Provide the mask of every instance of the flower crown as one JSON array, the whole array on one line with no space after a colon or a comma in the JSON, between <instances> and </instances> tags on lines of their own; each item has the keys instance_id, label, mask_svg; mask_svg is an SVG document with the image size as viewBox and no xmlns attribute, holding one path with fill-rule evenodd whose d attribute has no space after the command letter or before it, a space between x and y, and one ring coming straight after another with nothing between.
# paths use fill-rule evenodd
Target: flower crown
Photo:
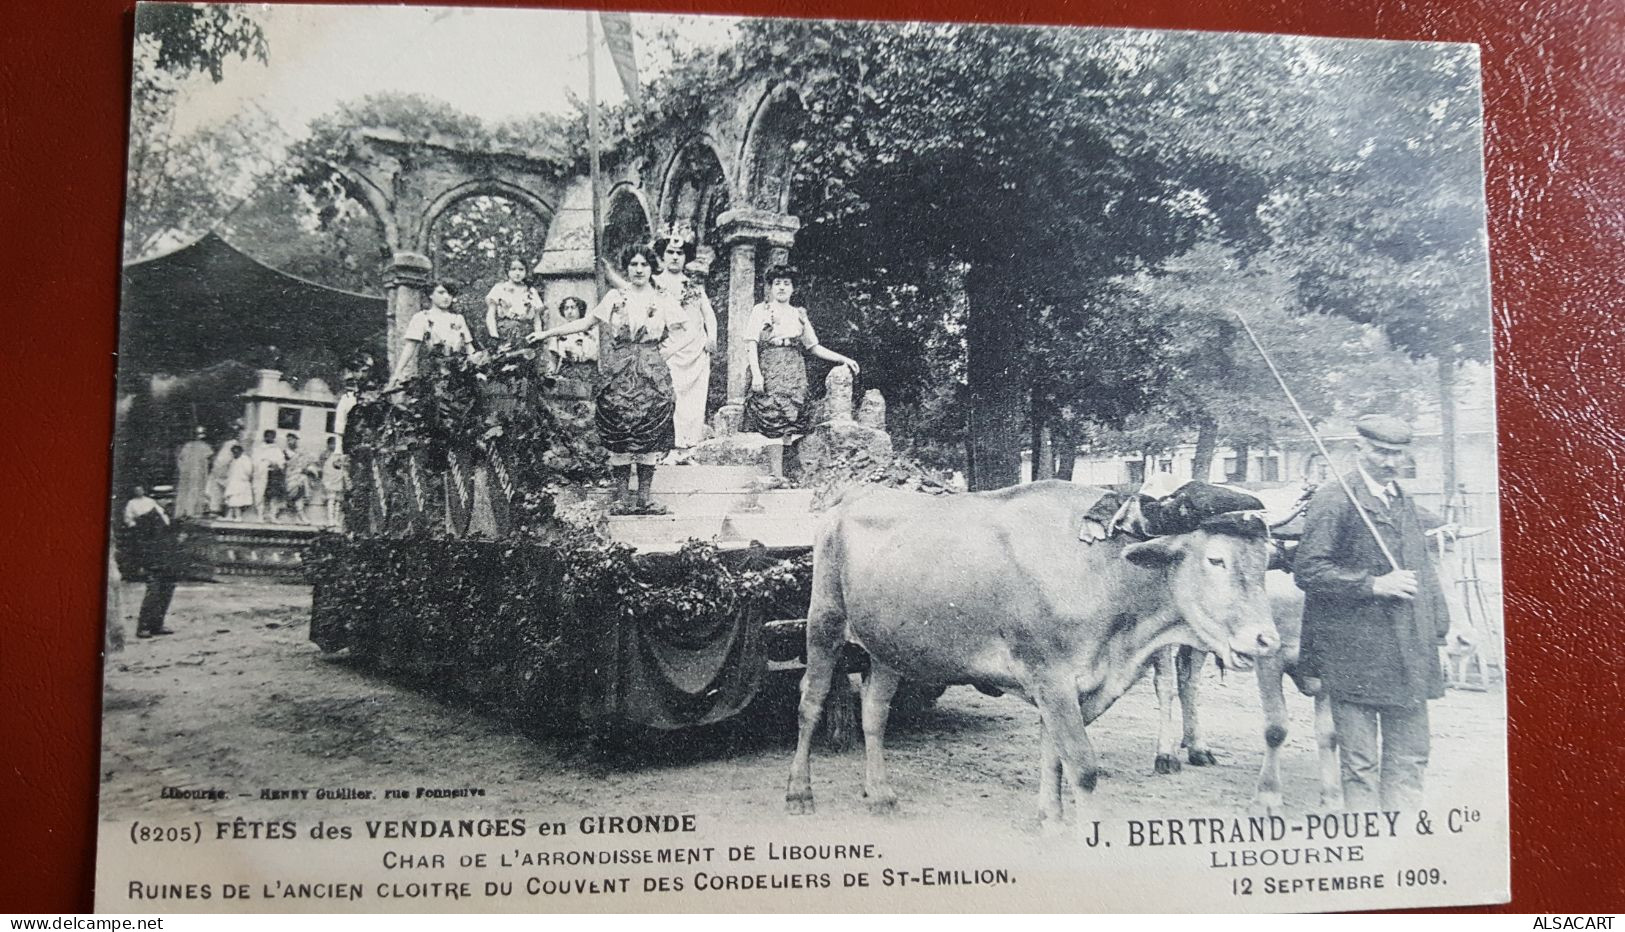
<instances>
[{"instance_id":1,"label":"flower crown","mask_svg":"<svg viewBox=\"0 0 1625 932\"><path fill-rule=\"evenodd\" d=\"M696 231L688 221L674 220L662 236L685 246L697 245Z\"/></svg>"}]
</instances>

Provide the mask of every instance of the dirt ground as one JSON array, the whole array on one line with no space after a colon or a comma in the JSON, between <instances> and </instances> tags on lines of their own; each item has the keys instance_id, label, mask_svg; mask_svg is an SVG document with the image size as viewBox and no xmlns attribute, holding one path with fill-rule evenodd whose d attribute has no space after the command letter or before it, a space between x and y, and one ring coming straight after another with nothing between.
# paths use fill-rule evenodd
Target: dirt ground
<instances>
[{"instance_id":1,"label":"dirt ground","mask_svg":"<svg viewBox=\"0 0 1625 932\"><path fill-rule=\"evenodd\" d=\"M308 640L309 587L238 581L180 586L167 621L175 636L136 641L106 663L102 817L108 819L214 814L250 818L286 815L288 803L259 799L262 788L370 788L373 800L303 801L300 817L358 819L420 815L424 803L382 799L384 787L484 787L486 797L435 803L434 814L607 811L687 812L727 819L767 820L782 814L784 785L795 736L792 679L780 675L747 714L722 727L643 741L629 756L608 757L585 738L532 737L491 714L327 657ZM1014 698L992 698L960 686L922 713L894 722L887 745L903 821L959 813L1026 831L1036 828L1037 716ZM1089 730L1105 771L1094 801L1102 817L1152 813L1240 814L1246 807L1261 756L1262 721L1251 673L1220 674L1209 665L1204 684L1203 725L1219 764L1163 776L1152 773L1156 714L1152 684L1144 679ZM1453 691L1433 707L1433 762L1429 770L1429 798L1443 800L1460 787L1505 785L1503 695ZM1291 733L1282 757L1288 815L1318 809L1311 700L1291 694ZM820 813L861 817L862 748L815 754L813 775ZM223 789L227 798L217 802L159 798L162 786ZM125 631L132 632L142 586L124 584Z\"/></svg>"}]
</instances>

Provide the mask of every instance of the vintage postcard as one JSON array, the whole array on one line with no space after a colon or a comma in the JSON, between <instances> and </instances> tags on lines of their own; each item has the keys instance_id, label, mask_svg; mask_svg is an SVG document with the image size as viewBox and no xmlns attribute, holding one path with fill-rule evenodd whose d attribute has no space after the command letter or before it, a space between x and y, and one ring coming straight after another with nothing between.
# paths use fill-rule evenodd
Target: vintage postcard
<instances>
[{"instance_id":1,"label":"vintage postcard","mask_svg":"<svg viewBox=\"0 0 1625 932\"><path fill-rule=\"evenodd\" d=\"M1510 896L1502 600L1478 51L1473 46L1256 35L451 8L142 4L136 16L111 528L97 908L112 911L1344 911L1502 902Z\"/></svg>"}]
</instances>

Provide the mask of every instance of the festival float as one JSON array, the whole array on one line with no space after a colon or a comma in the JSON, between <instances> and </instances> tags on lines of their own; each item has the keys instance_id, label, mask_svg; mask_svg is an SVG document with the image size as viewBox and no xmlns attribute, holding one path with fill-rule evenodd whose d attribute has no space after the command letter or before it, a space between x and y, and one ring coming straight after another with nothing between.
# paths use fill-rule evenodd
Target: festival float
<instances>
[{"instance_id":1,"label":"festival float","mask_svg":"<svg viewBox=\"0 0 1625 932\"><path fill-rule=\"evenodd\" d=\"M305 552L306 574L313 585L312 640L327 652L344 652L353 662L473 701L535 732L625 736L641 729L673 730L716 723L744 711L774 672L799 670L804 657L803 621L810 593L812 545L819 509L853 481L875 481L933 492L948 492L948 483L893 456L882 427L853 419L850 375L834 369L816 428L793 448L782 475L758 436L734 433L705 441L688 464L658 468L652 494L670 510L666 515L609 515L604 454L595 442L585 386L538 376L531 350L494 354L442 358L396 392L361 391L345 433L350 475L342 532L322 534ZM859 411L871 420L884 403L872 392Z\"/></svg>"}]
</instances>

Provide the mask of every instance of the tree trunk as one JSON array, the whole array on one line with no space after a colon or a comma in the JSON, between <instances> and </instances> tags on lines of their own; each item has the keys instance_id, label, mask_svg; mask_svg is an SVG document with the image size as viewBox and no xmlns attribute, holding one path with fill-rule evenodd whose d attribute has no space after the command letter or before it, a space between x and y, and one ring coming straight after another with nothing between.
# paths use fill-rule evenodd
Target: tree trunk
<instances>
[{"instance_id":1,"label":"tree trunk","mask_svg":"<svg viewBox=\"0 0 1625 932\"><path fill-rule=\"evenodd\" d=\"M1056 464L1054 477L1069 482L1073 480L1077 451L1077 444L1073 435L1062 427L1058 426L1052 429L1052 447Z\"/></svg>"},{"instance_id":2,"label":"tree trunk","mask_svg":"<svg viewBox=\"0 0 1625 932\"><path fill-rule=\"evenodd\" d=\"M1054 477L1054 462L1052 451L1050 430L1041 413L1035 385L1033 390L1029 409L1031 413L1031 482Z\"/></svg>"},{"instance_id":3,"label":"tree trunk","mask_svg":"<svg viewBox=\"0 0 1625 932\"><path fill-rule=\"evenodd\" d=\"M1219 425L1216 419L1210 416L1204 416L1199 419L1196 445L1193 457L1191 478L1198 481L1207 482L1211 474L1211 466L1217 449L1218 431Z\"/></svg>"},{"instance_id":4,"label":"tree trunk","mask_svg":"<svg viewBox=\"0 0 1625 932\"><path fill-rule=\"evenodd\" d=\"M1027 476L1027 482L1036 481L1041 478L1042 466L1040 459L1040 454L1042 427L1042 420L1036 406L1036 388L1029 393L1029 409L1030 413L1029 426L1029 436L1027 444L1029 450Z\"/></svg>"},{"instance_id":5,"label":"tree trunk","mask_svg":"<svg viewBox=\"0 0 1625 932\"><path fill-rule=\"evenodd\" d=\"M974 421L967 415L966 427L963 433L963 437L966 489L977 489L975 467L975 448L972 425Z\"/></svg>"},{"instance_id":6,"label":"tree trunk","mask_svg":"<svg viewBox=\"0 0 1625 932\"><path fill-rule=\"evenodd\" d=\"M966 286L969 306L966 332L967 354L967 377L970 405L970 467L968 471L972 491L1002 488L1021 482L1022 424L1026 381L1022 376L1022 349L1024 345L1024 318L1017 310L1005 267L995 262L974 263L967 275Z\"/></svg>"},{"instance_id":7,"label":"tree trunk","mask_svg":"<svg viewBox=\"0 0 1625 932\"><path fill-rule=\"evenodd\" d=\"M1250 456L1250 445L1246 442L1237 442L1232 445L1236 455L1236 470L1227 476L1227 482L1240 483L1247 481Z\"/></svg>"},{"instance_id":8,"label":"tree trunk","mask_svg":"<svg viewBox=\"0 0 1625 932\"><path fill-rule=\"evenodd\" d=\"M1455 384L1457 372L1454 353L1448 350L1438 358L1438 381L1440 409L1443 499L1446 508L1455 503L1458 487L1456 437Z\"/></svg>"}]
</instances>

